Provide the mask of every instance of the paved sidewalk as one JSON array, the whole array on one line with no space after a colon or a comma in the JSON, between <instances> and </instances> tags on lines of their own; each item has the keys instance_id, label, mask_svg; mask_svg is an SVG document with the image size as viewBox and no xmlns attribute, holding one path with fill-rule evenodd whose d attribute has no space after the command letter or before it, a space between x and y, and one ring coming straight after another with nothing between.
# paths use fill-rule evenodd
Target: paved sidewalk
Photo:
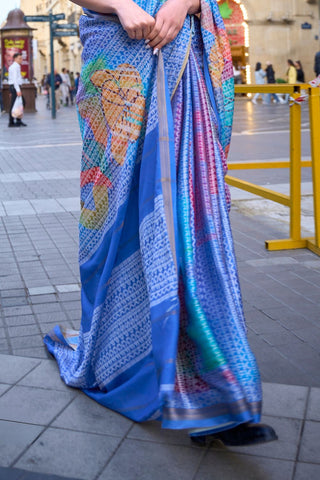
<instances>
[{"instance_id":1,"label":"paved sidewalk","mask_svg":"<svg viewBox=\"0 0 320 480\"><path fill-rule=\"evenodd\" d=\"M250 342L259 363L264 384L264 420L275 427L279 436L279 442L248 449L225 449L218 445L208 449L193 447L183 433L161 431L156 424L137 425L98 405L79 392L68 388L60 381L55 362L48 358L42 342L43 335L57 323L78 329L80 318L80 290L77 257L77 223L79 212L79 188L78 184L81 146L74 108L62 108L54 122L50 118L50 113L44 109L44 99L39 99L39 113L26 116L27 128L6 129L7 117L0 117L0 457L0 480L57 480L61 476L75 479L100 480L154 480L166 478L184 480L231 479L274 480L315 480L320 478L320 259L309 251L303 250L269 253L264 248L264 240L288 237L287 218L266 216L262 208L244 208L241 198L234 196L234 205L231 216ZM279 171L272 181L285 189L286 175ZM266 116L266 110L253 112L258 123ZM310 172L305 171L304 183L310 182ZM241 146L241 137L237 136L237 148ZM308 222L306 231L313 227Z\"/></svg>"},{"instance_id":2,"label":"paved sidewalk","mask_svg":"<svg viewBox=\"0 0 320 480\"><path fill-rule=\"evenodd\" d=\"M218 443L212 447L203 449L192 445L187 436L181 432L161 430L155 421L140 426L97 404L81 393L65 386L59 378L56 362L6 355L0 355L1 390L0 405L1 416L0 427L0 463L4 466L13 466L17 469L89 480L213 480L230 479L245 480L291 480L295 471L295 480L319 479L320 470L318 449L320 429L320 389L264 383L264 420L276 428L280 441L249 448L225 448ZM0 479L11 480L11 476L4 476L0 469ZM37 480L32 475L26 479Z\"/></svg>"}]
</instances>

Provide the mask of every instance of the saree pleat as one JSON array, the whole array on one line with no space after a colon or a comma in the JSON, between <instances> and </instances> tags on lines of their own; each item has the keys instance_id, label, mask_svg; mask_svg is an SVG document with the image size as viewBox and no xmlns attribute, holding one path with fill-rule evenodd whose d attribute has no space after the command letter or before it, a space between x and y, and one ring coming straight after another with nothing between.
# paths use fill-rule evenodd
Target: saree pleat
<instances>
[{"instance_id":1,"label":"saree pleat","mask_svg":"<svg viewBox=\"0 0 320 480\"><path fill-rule=\"evenodd\" d=\"M80 28L83 45L83 66L77 100L83 143L81 182L80 259L82 316L80 333L57 327L45 337L45 343L58 362L61 376L68 385L80 389L100 403L136 421L160 419L164 428L221 430L248 421L259 422L261 406L261 386L256 362L248 344L229 218L230 197L224 179L227 170L226 157L230 140L232 111L232 72L224 27L215 1L202 1L201 21L188 17L177 39L162 50L157 58L145 49L143 42L130 40L115 17L90 14L81 18ZM139 4L153 15L162 2L140 0Z\"/></svg>"}]
</instances>

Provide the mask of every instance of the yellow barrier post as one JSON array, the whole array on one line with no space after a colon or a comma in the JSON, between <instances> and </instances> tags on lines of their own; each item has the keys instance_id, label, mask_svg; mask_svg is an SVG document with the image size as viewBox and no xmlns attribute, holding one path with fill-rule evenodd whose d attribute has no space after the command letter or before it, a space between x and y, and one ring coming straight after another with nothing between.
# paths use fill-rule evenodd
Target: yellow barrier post
<instances>
[{"instance_id":1,"label":"yellow barrier post","mask_svg":"<svg viewBox=\"0 0 320 480\"><path fill-rule=\"evenodd\" d=\"M307 243L308 248L320 256L320 88L309 88L309 101L310 123L311 152L312 156L313 193L314 195L314 208L315 230L315 239L309 239Z\"/></svg>"},{"instance_id":2,"label":"yellow barrier post","mask_svg":"<svg viewBox=\"0 0 320 480\"><path fill-rule=\"evenodd\" d=\"M307 239L301 239L301 106L295 102L290 108L290 200L289 204L290 208L290 238L288 239L266 241L266 248L271 251L287 249L294 249L305 248L307 245ZM292 98L298 98L300 95L300 91L292 95Z\"/></svg>"}]
</instances>

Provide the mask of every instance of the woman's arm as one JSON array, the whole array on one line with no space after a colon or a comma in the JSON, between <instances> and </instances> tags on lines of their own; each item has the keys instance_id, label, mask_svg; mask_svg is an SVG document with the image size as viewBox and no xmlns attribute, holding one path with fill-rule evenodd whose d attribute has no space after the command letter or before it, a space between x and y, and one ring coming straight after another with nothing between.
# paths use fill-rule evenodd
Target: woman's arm
<instances>
[{"instance_id":1,"label":"woman's arm","mask_svg":"<svg viewBox=\"0 0 320 480\"><path fill-rule=\"evenodd\" d=\"M147 13L132 0L71 0L82 7L102 13L107 14L113 13L117 15L123 27L126 31L130 38L139 40L144 38L150 41L149 46L158 50L173 40L182 28L186 15L200 12L200 0L167 0L162 6L154 18Z\"/></svg>"},{"instance_id":2,"label":"woman's arm","mask_svg":"<svg viewBox=\"0 0 320 480\"><path fill-rule=\"evenodd\" d=\"M148 37L155 23L155 19L141 8L132 0L72 0L73 2L82 7L104 14L116 14L118 17L124 29L128 34L130 38L139 40Z\"/></svg>"},{"instance_id":3,"label":"woman's arm","mask_svg":"<svg viewBox=\"0 0 320 480\"><path fill-rule=\"evenodd\" d=\"M121 4L126 3L126 0L70 0L74 3L84 8L105 14L117 13L116 10Z\"/></svg>"}]
</instances>

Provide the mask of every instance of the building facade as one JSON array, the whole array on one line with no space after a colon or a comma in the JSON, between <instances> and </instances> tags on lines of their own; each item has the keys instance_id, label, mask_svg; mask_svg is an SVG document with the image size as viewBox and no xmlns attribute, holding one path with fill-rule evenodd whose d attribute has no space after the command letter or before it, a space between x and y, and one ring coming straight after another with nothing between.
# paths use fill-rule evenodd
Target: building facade
<instances>
[{"instance_id":1,"label":"building facade","mask_svg":"<svg viewBox=\"0 0 320 480\"><path fill-rule=\"evenodd\" d=\"M250 83L257 61L265 65L268 60L273 64L276 71L276 77L286 80L287 59L300 60L304 68L307 80L313 79L313 70L314 54L320 49L319 36L319 0L266 0L262 1L252 0L218 0L219 6L228 30L234 62L242 65L246 74L246 81ZM55 13L65 13L67 23L77 23L82 11L80 7L68 0L21 0L21 8L26 15L36 15L47 14L51 10ZM54 39L55 63L58 71L65 67L71 71L79 71L81 63L81 44L78 37L64 37L58 40ZM47 23L30 23L30 27L37 28L34 32L34 64L35 76L39 79L50 70L49 29Z\"/></svg>"},{"instance_id":2,"label":"building facade","mask_svg":"<svg viewBox=\"0 0 320 480\"><path fill-rule=\"evenodd\" d=\"M261 62L263 66L269 61L273 64L277 78L286 79L287 59L300 60L304 68L307 82L315 76L313 70L315 53L320 50L319 35L319 0L266 0L262 1L252 0L219 0L218 3L228 31L234 62L246 67L246 73L247 81L250 82L256 63Z\"/></svg>"},{"instance_id":3,"label":"building facade","mask_svg":"<svg viewBox=\"0 0 320 480\"><path fill-rule=\"evenodd\" d=\"M65 13L65 21L59 21L59 23L77 23L82 12L82 8L68 0L20 0L20 7L25 15L47 15L51 10L53 14ZM33 34L34 40L33 44L34 66L35 77L39 80L50 71L50 49L49 26L48 22L40 23L41 22L28 23L34 30ZM81 65L81 51L82 49L79 37L62 37L54 40L54 50L55 68L60 72L63 67L75 72L80 71Z\"/></svg>"}]
</instances>

